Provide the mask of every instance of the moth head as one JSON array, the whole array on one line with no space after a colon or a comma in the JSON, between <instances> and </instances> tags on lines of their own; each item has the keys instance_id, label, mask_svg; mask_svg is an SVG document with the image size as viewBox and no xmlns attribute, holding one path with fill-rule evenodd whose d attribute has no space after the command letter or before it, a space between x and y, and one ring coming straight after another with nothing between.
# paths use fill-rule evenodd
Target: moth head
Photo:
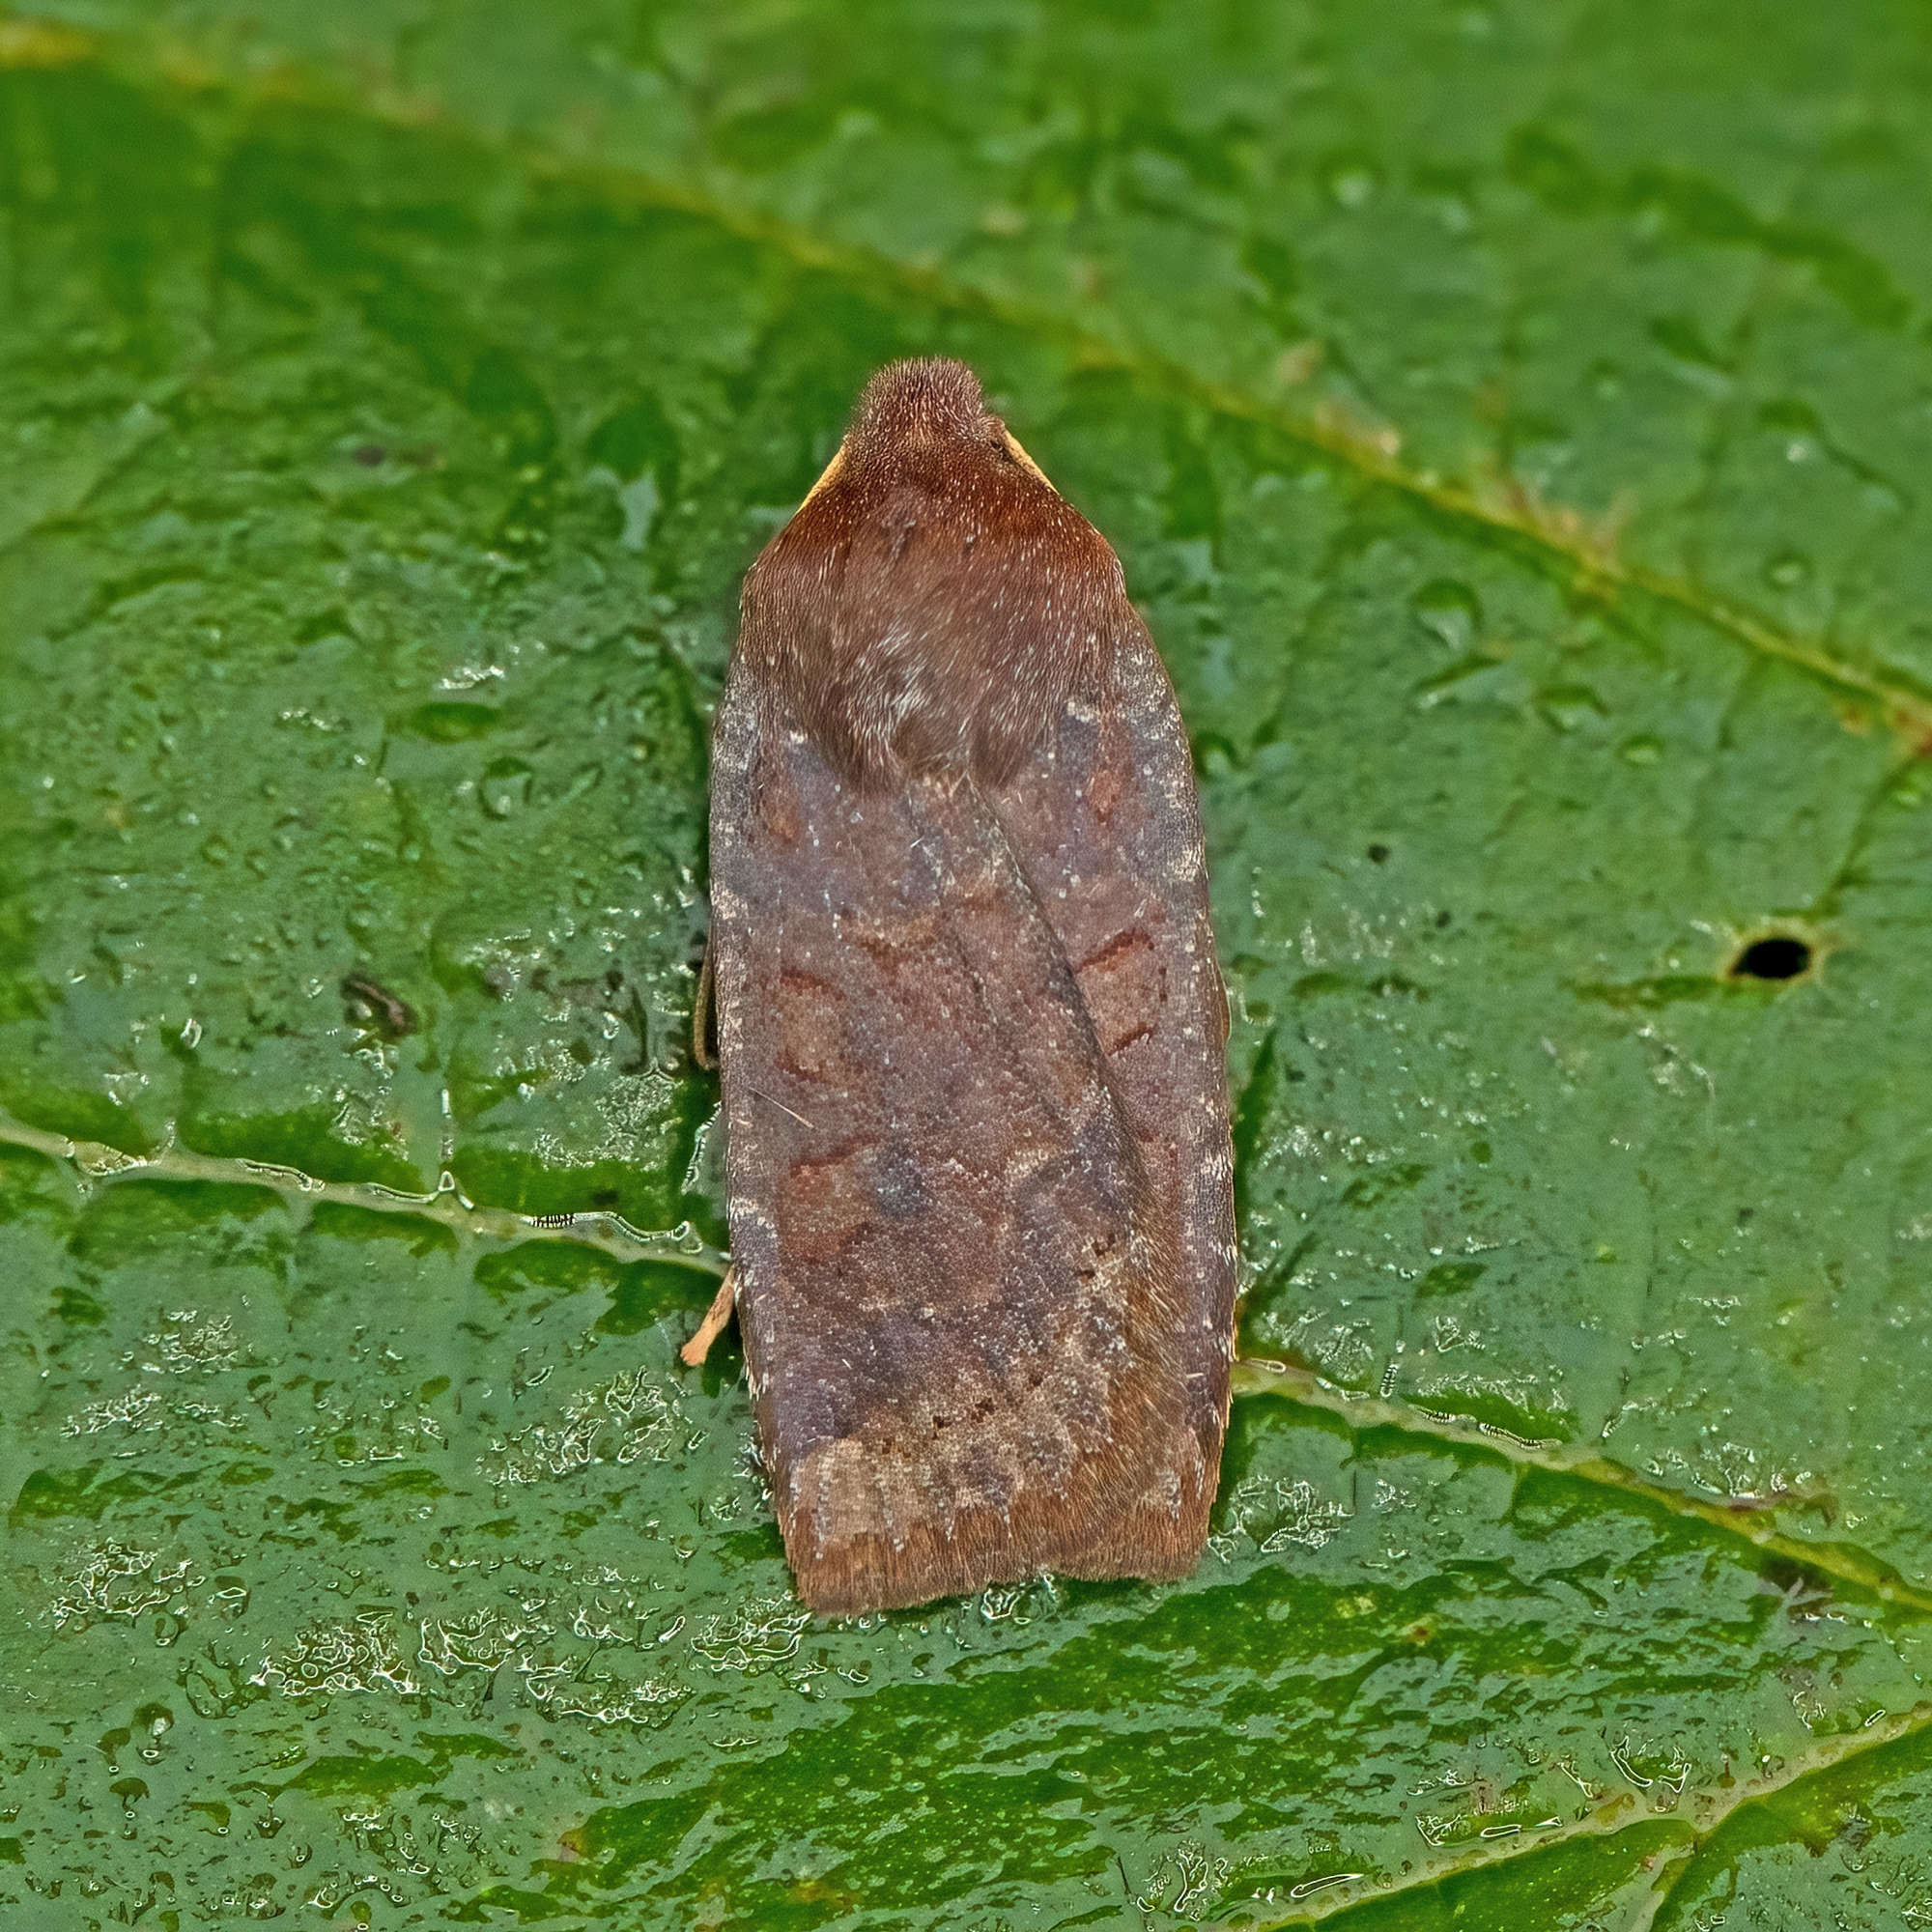
<instances>
[{"instance_id":1,"label":"moth head","mask_svg":"<svg viewBox=\"0 0 1932 1932\"><path fill-rule=\"evenodd\" d=\"M891 363L868 383L838 450L798 513L773 538L746 577L739 650L748 668L846 777L866 786L900 782L908 774L970 771L982 781L1004 784L1051 734L1074 691L1098 692L1114 642L1136 624L1117 559L1101 536L1058 494L986 403L974 372L957 360L931 358Z\"/></svg>"},{"instance_id":2,"label":"moth head","mask_svg":"<svg viewBox=\"0 0 1932 1932\"><path fill-rule=\"evenodd\" d=\"M1018 469L1050 490L1054 487L999 416L986 409L979 379L968 365L953 358L909 358L886 365L872 377L862 395L845 438L805 500L810 501L842 476L907 469L954 474Z\"/></svg>"}]
</instances>

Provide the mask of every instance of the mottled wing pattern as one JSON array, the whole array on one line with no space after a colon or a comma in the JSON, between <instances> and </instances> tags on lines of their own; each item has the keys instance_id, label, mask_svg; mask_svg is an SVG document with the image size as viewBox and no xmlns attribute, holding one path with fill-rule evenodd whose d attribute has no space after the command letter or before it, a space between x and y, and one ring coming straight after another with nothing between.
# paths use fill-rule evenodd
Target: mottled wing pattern
<instances>
[{"instance_id":1,"label":"mottled wing pattern","mask_svg":"<svg viewBox=\"0 0 1932 1932\"><path fill-rule=\"evenodd\" d=\"M1208 1473L1216 1470L1226 1423L1237 1273L1226 1058L1228 1011L1211 928L1205 843L1194 777L1173 688L1151 640L1136 617L1114 646L1112 702L1073 704L1048 753L1021 773L997 801L998 813L1070 965L1149 1179L1156 1217L1175 1229L1182 1294L1179 1326L1165 1344L1186 1378L1188 1414ZM1199 1547L1212 1494L1188 1491L1182 1484Z\"/></svg>"},{"instance_id":2,"label":"mottled wing pattern","mask_svg":"<svg viewBox=\"0 0 1932 1932\"><path fill-rule=\"evenodd\" d=\"M1046 1568L1073 1575L1179 1575L1198 1554L1227 1378L1203 1369L1201 1298L1182 1256L1176 1127L1142 1133L1117 1074L1137 1078L1129 1041L1104 1053L1077 976L1016 842L1048 797L987 800L966 779L918 778L897 788L859 789L834 771L805 735L734 670L714 740L712 896L732 1231L748 1364L780 1520L804 1598L822 1611L923 1601ZM1146 851L1181 849L1160 812L1123 780L1120 809L1147 817ZM1110 909L1080 895L1058 860L1073 930L1105 924ZM1118 764L1095 739L1090 778L1105 790ZM1084 969L1096 989L1125 981L1102 959ZM1125 992L1104 994L1103 1024L1125 1011ZM1134 934L1162 923L1136 900Z\"/></svg>"}]
</instances>

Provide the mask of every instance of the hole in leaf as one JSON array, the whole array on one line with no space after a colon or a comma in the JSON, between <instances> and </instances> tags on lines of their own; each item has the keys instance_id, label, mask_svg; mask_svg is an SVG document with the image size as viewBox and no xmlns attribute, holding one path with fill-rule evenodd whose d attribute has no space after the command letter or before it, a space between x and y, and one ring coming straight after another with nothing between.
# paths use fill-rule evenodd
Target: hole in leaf
<instances>
[{"instance_id":1,"label":"hole in leaf","mask_svg":"<svg viewBox=\"0 0 1932 1932\"><path fill-rule=\"evenodd\" d=\"M1779 934L1754 940L1745 947L1729 969L1729 977L1777 981L1788 980L1804 973L1812 963L1813 952L1809 944L1795 936Z\"/></svg>"}]
</instances>

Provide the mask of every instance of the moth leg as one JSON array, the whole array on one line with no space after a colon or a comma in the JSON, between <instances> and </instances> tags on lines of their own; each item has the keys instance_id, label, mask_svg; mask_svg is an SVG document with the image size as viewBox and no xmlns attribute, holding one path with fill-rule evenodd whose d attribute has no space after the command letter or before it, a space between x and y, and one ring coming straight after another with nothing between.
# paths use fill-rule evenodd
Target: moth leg
<instances>
[{"instance_id":1,"label":"moth leg","mask_svg":"<svg viewBox=\"0 0 1932 1932\"><path fill-rule=\"evenodd\" d=\"M708 936L694 1000L691 1046L693 1061L705 1071L715 1070L717 1063L708 1043L713 1001L714 976L714 954L711 941Z\"/></svg>"},{"instance_id":2,"label":"moth leg","mask_svg":"<svg viewBox=\"0 0 1932 1932\"><path fill-rule=\"evenodd\" d=\"M696 1367L703 1364L713 1344L731 1320L735 1305L737 1287L735 1266L728 1268L710 1306L696 1331L680 1351L680 1358L687 1366Z\"/></svg>"}]
</instances>

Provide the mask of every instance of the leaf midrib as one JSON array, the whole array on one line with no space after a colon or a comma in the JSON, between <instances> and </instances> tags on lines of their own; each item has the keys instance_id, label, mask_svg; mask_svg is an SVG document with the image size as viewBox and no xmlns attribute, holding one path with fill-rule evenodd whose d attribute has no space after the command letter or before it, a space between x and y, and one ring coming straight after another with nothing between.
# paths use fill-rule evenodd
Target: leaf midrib
<instances>
[{"instance_id":1,"label":"leaf midrib","mask_svg":"<svg viewBox=\"0 0 1932 1932\"><path fill-rule=\"evenodd\" d=\"M1916 1586L1872 1552L1843 1542L1816 1543L1779 1531L1771 1516L1747 1515L1647 1478L1584 1444L1542 1444L1410 1404L1349 1391L1291 1363L1246 1357L1236 1366L1236 1394L1266 1396L1342 1418L1352 1431L1386 1429L1421 1442L1473 1448L1506 1462L1641 1499L1683 1519L1698 1520L1766 1555L1780 1556L1870 1593L1882 1603L1911 1611L1932 1613L1932 1592ZM577 1215L561 1228L549 1218L476 1206L448 1188L417 1197L373 1182L327 1182L285 1166L194 1152L170 1145L145 1156L33 1127L0 1114L0 1144L27 1149L68 1165L84 1180L99 1186L131 1178L251 1186L273 1191L300 1209L327 1203L418 1216L475 1238L587 1244L623 1262L654 1260L687 1267L706 1279L722 1278L729 1259L685 1230L640 1231L601 1212Z\"/></svg>"}]
</instances>

